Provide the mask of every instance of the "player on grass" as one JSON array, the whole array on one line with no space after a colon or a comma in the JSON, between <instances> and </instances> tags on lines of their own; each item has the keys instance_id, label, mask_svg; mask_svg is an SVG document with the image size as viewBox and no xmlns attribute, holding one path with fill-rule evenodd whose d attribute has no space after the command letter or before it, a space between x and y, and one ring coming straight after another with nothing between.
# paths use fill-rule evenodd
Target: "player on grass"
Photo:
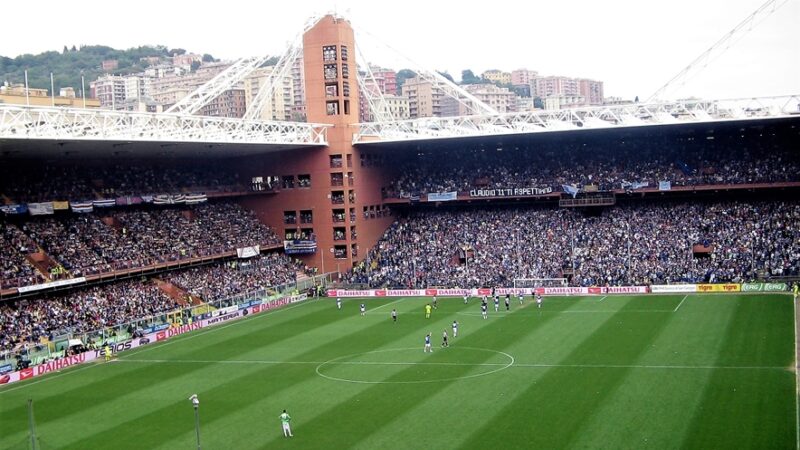
<instances>
[{"instance_id":1,"label":"player on grass","mask_svg":"<svg viewBox=\"0 0 800 450\"><path fill-rule=\"evenodd\" d=\"M519 292L518 297L520 305L522 305L524 301L524 297L522 291Z\"/></svg>"},{"instance_id":2,"label":"player on grass","mask_svg":"<svg viewBox=\"0 0 800 450\"><path fill-rule=\"evenodd\" d=\"M510 296L507 294L505 298L505 305L506 311L509 311L510 309Z\"/></svg>"},{"instance_id":3,"label":"player on grass","mask_svg":"<svg viewBox=\"0 0 800 450\"><path fill-rule=\"evenodd\" d=\"M800 283L795 283L793 288L794 300L797 301L798 297L799 294L800 296Z\"/></svg>"},{"instance_id":4,"label":"player on grass","mask_svg":"<svg viewBox=\"0 0 800 450\"><path fill-rule=\"evenodd\" d=\"M494 301L494 306L495 312L498 312L499 310L500 301L499 296L495 296Z\"/></svg>"},{"instance_id":5,"label":"player on grass","mask_svg":"<svg viewBox=\"0 0 800 450\"><path fill-rule=\"evenodd\" d=\"M436 296L433 296L432 301L432 306L434 309L438 309L437 298Z\"/></svg>"},{"instance_id":6,"label":"player on grass","mask_svg":"<svg viewBox=\"0 0 800 450\"><path fill-rule=\"evenodd\" d=\"M463 299L464 297L464 304L468 304L469 295L468 294L464 294Z\"/></svg>"},{"instance_id":7,"label":"player on grass","mask_svg":"<svg viewBox=\"0 0 800 450\"><path fill-rule=\"evenodd\" d=\"M542 296L539 292L538 294L537 292L536 297L537 308L541 308L543 300Z\"/></svg>"},{"instance_id":8,"label":"player on grass","mask_svg":"<svg viewBox=\"0 0 800 450\"><path fill-rule=\"evenodd\" d=\"M106 343L103 350L104 352L104 357L106 362L109 362L111 359L112 355L112 351L110 346Z\"/></svg>"},{"instance_id":9,"label":"player on grass","mask_svg":"<svg viewBox=\"0 0 800 450\"><path fill-rule=\"evenodd\" d=\"M396 309L392 309L391 316L394 323L398 322L397 321L397 313Z\"/></svg>"},{"instance_id":10,"label":"player on grass","mask_svg":"<svg viewBox=\"0 0 800 450\"><path fill-rule=\"evenodd\" d=\"M443 331L442 339L443 339L441 346L444 347L448 347L448 335L446 329Z\"/></svg>"},{"instance_id":11,"label":"player on grass","mask_svg":"<svg viewBox=\"0 0 800 450\"><path fill-rule=\"evenodd\" d=\"M425 318L428 319L430 318L432 309L430 304L426 304L425 307Z\"/></svg>"},{"instance_id":12,"label":"player on grass","mask_svg":"<svg viewBox=\"0 0 800 450\"><path fill-rule=\"evenodd\" d=\"M363 303L361 304L360 305L360 314L361 316L365 316L366 308L364 303Z\"/></svg>"},{"instance_id":13,"label":"player on grass","mask_svg":"<svg viewBox=\"0 0 800 450\"><path fill-rule=\"evenodd\" d=\"M481 311L483 319L487 319L487 304L485 303L484 302L481 306Z\"/></svg>"},{"instance_id":14,"label":"player on grass","mask_svg":"<svg viewBox=\"0 0 800 450\"><path fill-rule=\"evenodd\" d=\"M428 333L425 337L425 341L424 352L432 352L431 343L431 333Z\"/></svg>"},{"instance_id":15,"label":"player on grass","mask_svg":"<svg viewBox=\"0 0 800 450\"><path fill-rule=\"evenodd\" d=\"M293 437L291 430L290 424L291 418L284 408L282 415L281 413L279 417L281 421L283 432L285 437Z\"/></svg>"},{"instance_id":16,"label":"player on grass","mask_svg":"<svg viewBox=\"0 0 800 450\"><path fill-rule=\"evenodd\" d=\"M458 329L458 322L454 320L452 326L453 336L454 338L457 337Z\"/></svg>"},{"instance_id":17,"label":"player on grass","mask_svg":"<svg viewBox=\"0 0 800 450\"><path fill-rule=\"evenodd\" d=\"M337 298L336 301L337 309L339 309L340 310L342 306L341 298Z\"/></svg>"}]
</instances>

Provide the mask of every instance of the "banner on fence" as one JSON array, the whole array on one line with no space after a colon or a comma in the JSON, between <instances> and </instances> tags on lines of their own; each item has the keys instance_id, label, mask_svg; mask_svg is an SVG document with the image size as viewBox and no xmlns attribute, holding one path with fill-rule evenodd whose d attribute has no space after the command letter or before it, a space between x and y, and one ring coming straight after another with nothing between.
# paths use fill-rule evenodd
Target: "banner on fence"
<instances>
[{"instance_id":1,"label":"banner on fence","mask_svg":"<svg viewBox=\"0 0 800 450\"><path fill-rule=\"evenodd\" d=\"M701 284L697 285L697 292L741 292L741 284L728 283L726 284Z\"/></svg>"},{"instance_id":2,"label":"banner on fence","mask_svg":"<svg viewBox=\"0 0 800 450\"><path fill-rule=\"evenodd\" d=\"M29 286L25 286L17 288L18 292L21 293L29 292L46 289L65 286L82 283L86 281L86 277L78 277L76 278L68 279L45 283Z\"/></svg>"},{"instance_id":3,"label":"banner on fence","mask_svg":"<svg viewBox=\"0 0 800 450\"><path fill-rule=\"evenodd\" d=\"M435 202L452 201L457 199L457 191L451 191L453 192L429 193L428 193L427 197L429 202Z\"/></svg>"},{"instance_id":4,"label":"banner on fence","mask_svg":"<svg viewBox=\"0 0 800 450\"><path fill-rule=\"evenodd\" d=\"M653 293L690 293L697 292L697 284L677 284L675 285L652 285L649 290Z\"/></svg>"},{"instance_id":5,"label":"banner on fence","mask_svg":"<svg viewBox=\"0 0 800 450\"><path fill-rule=\"evenodd\" d=\"M787 283L745 283L741 285L741 292L781 292L787 290Z\"/></svg>"}]
</instances>

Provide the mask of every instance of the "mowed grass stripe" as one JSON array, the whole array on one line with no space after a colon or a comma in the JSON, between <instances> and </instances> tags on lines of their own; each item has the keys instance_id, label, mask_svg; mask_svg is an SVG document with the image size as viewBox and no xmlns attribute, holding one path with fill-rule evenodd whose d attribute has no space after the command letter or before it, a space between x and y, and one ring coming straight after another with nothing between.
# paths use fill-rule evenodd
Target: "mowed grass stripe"
<instances>
[{"instance_id":1,"label":"mowed grass stripe","mask_svg":"<svg viewBox=\"0 0 800 450\"><path fill-rule=\"evenodd\" d=\"M510 442L509 448L547 448L566 447L584 423L617 388L627 374L632 368L616 368L576 370L572 368L549 368L535 383L530 385L483 425L473 432L464 442L465 448L489 448L501 439ZM623 313L627 309L639 309L656 304L646 305L638 298L630 298L620 310L572 350L561 362L565 364L594 364L598 363L633 364L667 325L673 315L632 315ZM603 443L610 448L617 448L617 443Z\"/></svg>"},{"instance_id":2,"label":"mowed grass stripe","mask_svg":"<svg viewBox=\"0 0 800 450\"><path fill-rule=\"evenodd\" d=\"M491 427L497 415L522 392L538 381L548 369L532 365L518 366L516 362L512 367L489 377L476 378L453 383L424 398L412 408L392 418L388 423L375 430L354 447L360 449L383 448L403 448L403 442L397 440L397 436L416 435L414 445L419 448L469 448L464 442L475 430L486 426ZM486 347L502 350L516 356L518 361L558 361L563 359L578 345L610 319L610 315L600 314L591 316L547 314L547 309L556 306L563 311L586 308L597 301L597 297L570 298L564 297L555 302L546 302L541 311L534 304L513 314L531 314L531 307L537 311L525 321L518 320L504 321L488 334L484 333L477 337ZM507 449L518 445L511 436L498 437L497 445ZM435 424L435 429L446 429L447 433L420 433L417 429L427 423ZM629 299L622 299L606 308L622 309Z\"/></svg>"},{"instance_id":3,"label":"mowed grass stripe","mask_svg":"<svg viewBox=\"0 0 800 450\"><path fill-rule=\"evenodd\" d=\"M470 382L452 380L423 384L360 385L359 395L345 399L326 411L316 414L309 420L303 422L303 429L323 440L318 444L335 448L352 448L380 430L375 425L390 423L399 417L413 413L420 403L453 384L463 385ZM491 308L488 321L478 317L458 318L463 322L459 336L453 343L453 349L435 349L433 355L423 355L421 336L417 337L420 358L427 358L431 361L443 361L458 347L476 347L501 350L511 343L523 339L526 334L531 333L558 317L554 315L545 315L529 322L527 327L514 326L512 330L508 328L512 322L508 322ZM426 440L435 433L415 433L415 442L396 440L389 448L406 448L411 445L417 448L432 448ZM416 368L406 368L392 372L384 381L400 381L417 378ZM449 376L454 377L473 373L474 367L450 367ZM565 309L576 306L582 299L573 298L569 301L552 302L552 307ZM492 357L490 353L477 352L469 355L471 363L480 363ZM360 406L387 402L388 398L390 402L387 408L360 408ZM276 434L274 439L266 442L261 448L268 448L279 443L281 438ZM525 308L516 308L514 313L522 313L536 306L528 303ZM418 428L429 419L420 419L413 422ZM339 385L344 383L331 382L331 389L339 389ZM469 305L473 310L479 310L479 302ZM450 430L447 434L452 437L454 433ZM485 378L494 378L500 374ZM475 417L481 422L482 417Z\"/></svg>"},{"instance_id":4,"label":"mowed grass stripe","mask_svg":"<svg viewBox=\"0 0 800 450\"><path fill-rule=\"evenodd\" d=\"M785 364L786 371L759 371L736 373L715 370L693 415L691 425L682 442L684 448L790 448L796 446L795 375L791 370L793 363L793 301L788 295L776 300L761 296L740 296L735 298L737 309L727 328L724 343L719 353L718 363L726 364L749 363L763 363Z\"/></svg>"},{"instance_id":5,"label":"mowed grass stripe","mask_svg":"<svg viewBox=\"0 0 800 450\"><path fill-rule=\"evenodd\" d=\"M204 400L204 425L219 430L213 438L219 446L227 446L242 439L241 445L250 446L261 436L242 434L240 428L249 426L256 430L262 426L264 404L269 398L285 389L289 389L307 379L317 377L312 368L295 365L279 365L249 368L245 370L228 370L228 375L214 380L196 384L190 389ZM180 416L186 409L186 391L163 398L160 408L149 407L125 422L117 421L117 425L73 443L66 448L98 448L109 436L126 435L132 444L123 443L115 448L154 448L176 435L181 436L182 445L190 444L193 437L193 421L182 421L164 429L164 418ZM337 311L327 315L339 316L337 339L324 341L315 338L315 330L335 326L330 324L309 322L303 325L306 334L292 334L291 341L284 347L294 349L296 359L310 359L320 355L330 355L354 345L359 346L365 351L396 339L396 333L385 332L390 324L383 320L373 320L358 315L357 308L352 308L348 311ZM263 412L246 418L237 413L259 403L256 409ZM240 417L235 427L217 426L218 421L225 423L234 417ZM167 386L161 386L161 391L174 392ZM325 308L336 308L332 302ZM258 344L257 340L249 344Z\"/></svg>"},{"instance_id":6,"label":"mowed grass stripe","mask_svg":"<svg viewBox=\"0 0 800 450\"><path fill-rule=\"evenodd\" d=\"M271 426L275 415L288 405L296 420L306 420L314 411L321 411L334 406L344 399L357 395L362 388L358 385L347 383L335 383L332 389L331 382L320 377L314 371L314 366L307 366L299 371L282 371L278 365L275 372L287 377L283 386L284 380L268 379L273 385L272 389L267 387L261 395L256 395L257 402L237 402L237 407L226 412L225 416L214 420L215 429L230 430L243 429L258 430L258 433L237 433L212 436L210 446L229 448L253 448L279 434L279 429ZM313 351L304 356L309 360L316 360L316 353L326 360L356 351L364 352L387 347L407 346L411 342L422 352L421 338L429 327L448 325L450 316L444 315L441 301L439 310L434 312L433 319L425 320L422 314L425 299L411 298L397 304L397 308L401 315L397 324L391 323L388 310L385 315L360 317L358 313L358 301L354 301L351 309L347 312L355 323L370 323L370 328L349 336L330 345ZM164 443L158 448L171 449L191 441L193 435L190 431ZM462 308L458 303L449 303L449 308ZM254 386L254 390L248 394L259 393L260 386ZM267 431L263 432L264 420L268 420ZM319 437L305 430L302 435ZM274 383L281 383L282 389L274 389ZM302 436L300 436L295 445L302 445ZM349 322L341 325L349 327Z\"/></svg>"},{"instance_id":7,"label":"mowed grass stripe","mask_svg":"<svg viewBox=\"0 0 800 450\"><path fill-rule=\"evenodd\" d=\"M81 416L85 423L109 423L106 404L134 402L141 398L156 398L163 386L169 388L171 382L179 386L191 378L192 374L216 363L200 364L179 369L165 367L118 364L101 364L83 373L75 387L66 382L43 383L31 388L36 392L35 399L37 407L37 426L41 435L49 434L67 437L74 435L74 416ZM258 342L260 336L273 336L273 344L296 336L299 325L316 322L327 316L326 305L320 303L272 317L270 313L237 323L238 327L231 327L225 332L216 334L207 332L196 339L147 353L148 356L167 353L172 357L198 357L213 354L235 358L245 354L252 348L245 343ZM9 429L21 434L27 433L26 399L30 394L24 390L7 393L3 398L3 403L14 407L1 408L0 421L7 424ZM121 355L122 359L143 353L135 350L130 353ZM150 406L159 403L148 400ZM101 431L103 426L98 426L96 431ZM340 316L340 320L346 320L346 316Z\"/></svg>"},{"instance_id":8,"label":"mowed grass stripe","mask_svg":"<svg viewBox=\"0 0 800 450\"><path fill-rule=\"evenodd\" d=\"M678 448L693 419L691 414L674 414L674 410L694 411L700 402L702 395L714 372L720 350L725 342L725 333L738 306L734 298L723 301L700 296L689 296L681 300L681 308L638 360L639 365L651 365L658 364L702 368L695 370L671 370L667 372L636 368L629 372L613 394L597 408L575 435L572 445L577 448L589 448L600 442L614 443L619 448ZM727 369L732 370L782 370L782 368L757 368L753 369ZM610 428L609 423L625 425Z\"/></svg>"}]
</instances>

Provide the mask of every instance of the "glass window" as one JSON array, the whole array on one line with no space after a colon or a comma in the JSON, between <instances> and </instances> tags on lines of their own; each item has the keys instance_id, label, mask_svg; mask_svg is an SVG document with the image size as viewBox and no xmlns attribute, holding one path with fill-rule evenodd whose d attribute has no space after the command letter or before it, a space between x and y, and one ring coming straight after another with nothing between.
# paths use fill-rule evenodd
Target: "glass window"
<instances>
[{"instance_id":1,"label":"glass window","mask_svg":"<svg viewBox=\"0 0 800 450\"><path fill-rule=\"evenodd\" d=\"M330 46L323 46L323 60L327 62L330 61L336 61L336 47L337 46L334 45Z\"/></svg>"},{"instance_id":2,"label":"glass window","mask_svg":"<svg viewBox=\"0 0 800 450\"><path fill-rule=\"evenodd\" d=\"M338 76L337 64L325 64L324 67L324 78L327 80L336 80Z\"/></svg>"}]
</instances>

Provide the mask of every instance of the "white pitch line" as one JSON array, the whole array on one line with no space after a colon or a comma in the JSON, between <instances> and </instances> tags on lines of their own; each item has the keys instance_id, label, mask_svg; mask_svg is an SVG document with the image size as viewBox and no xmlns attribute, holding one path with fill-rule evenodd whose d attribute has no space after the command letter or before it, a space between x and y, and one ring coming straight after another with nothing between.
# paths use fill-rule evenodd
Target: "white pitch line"
<instances>
[{"instance_id":1,"label":"white pitch line","mask_svg":"<svg viewBox=\"0 0 800 450\"><path fill-rule=\"evenodd\" d=\"M399 302L406 299L405 297L394 301L378 306L367 311L368 315L371 312L373 312L379 309Z\"/></svg>"},{"instance_id":2,"label":"white pitch line","mask_svg":"<svg viewBox=\"0 0 800 450\"><path fill-rule=\"evenodd\" d=\"M800 368L800 362L797 358L798 353L797 332L797 309L796 300L792 298L793 305L794 321L795 352L795 373L796 391L795 395L796 399L796 446L797 450L800 450L800 377L800 371L797 369Z\"/></svg>"},{"instance_id":3,"label":"white pitch line","mask_svg":"<svg viewBox=\"0 0 800 450\"><path fill-rule=\"evenodd\" d=\"M141 360L127 359L118 361L132 363L196 364L207 364L211 363L228 364L260 364L264 365L297 364L313 365L317 364L334 365L397 366L401 365L462 366L505 366L509 363L470 363L448 362L408 362L388 361L384 362L378 361L334 361L330 362L318 361L289 361L267 360L166 360L162 359L154 360ZM612 369L629 368L633 369L676 370L785 370L785 367L775 366L701 366L679 365L634 365L612 364L551 364L519 363L515 362L511 367L538 368Z\"/></svg>"},{"instance_id":4,"label":"white pitch line","mask_svg":"<svg viewBox=\"0 0 800 450\"><path fill-rule=\"evenodd\" d=\"M681 301L676 307L673 311L673 312L677 312L677 311L681 306L687 298L690 295L688 294L686 295L685 295Z\"/></svg>"},{"instance_id":5,"label":"white pitch line","mask_svg":"<svg viewBox=\"0 0 800 450\"><path fill-rule=\"evenodd\" d=\"M609 296L602 296L604 297L600 298L600 300L598 300L598 303L603 301Z\"/></svg>"}]
</instances>

